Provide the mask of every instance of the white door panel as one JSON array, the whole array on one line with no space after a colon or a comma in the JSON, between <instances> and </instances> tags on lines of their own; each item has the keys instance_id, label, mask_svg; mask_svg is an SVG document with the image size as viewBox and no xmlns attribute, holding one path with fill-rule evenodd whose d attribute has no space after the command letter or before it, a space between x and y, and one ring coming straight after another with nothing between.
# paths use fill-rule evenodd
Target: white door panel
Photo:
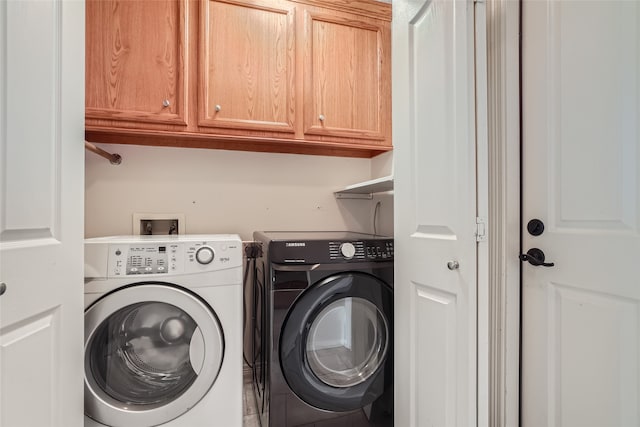
<instances>
[{"instance_id":1,"label":"white door panel","mask_svg":"<svg viewBox=\"0 0 640 427\"><path fill-rule=\"evenodd\" d=\"M82 372L77 369L82 364L83 272L83 203L84 55L84 3L80 1L28 1L0 2L0 126L1 135L0 164L0 281L6 284L6 291L0 298L0 426L81 426L83 421L82 394Z\"/></svg>"},{"instance_id":2,"label":"white door panel","mask_svg":"<svg viewBox=\"0 0 640 427\"><path fill-rule=\"evenodd\" d=\"M410 349L411 355L415 358L411 392L415 394L414 398L415 411L412 415L416 421L412 425L422 425L421 422L428 422L435 426L459 425L456 420L457 383L453 380L459 375L465 375L465 372L457 372L458 348L455 338L459 332L456 322L459 315L455 294L443 292L437 288L424 286L412 281L415 294L411 296L412 301L410 323L414 325L413 338L414 343ZM422 380L426 380L440 387L419 384Z\"/></svg>"},{"instance_id":3,"label":"white door panel","mask_svg":"<svg viewBox=\"0 0 640 427\"><path fill-rule=\"evenodd\" d=\"M9 141L18 140L23 144L10 144L6 146L2 166L4 173L2 178L8 182L0 189L3 205L3 220L0 226L3 242L29 240L35 237L51 237L59 213L52 209L56 187L59 183L51 161L53 153L59 152L60 144L60 118L53 113L60 100L60 86L52 84L59 75L58 60L54 53L60 49L60 3L46 2L41 3L8 1L2 4L4 35L6 42L3 59L9 66L3 82L3 112L4 138ZM24 209L26 195L31 199L30 209ZM38 173L39 180L30 179L34 170ZM32 118L36 120L38 125L29 125ZM49 120L37 120L39 114ZM36 109L33 101L39 102ZM25 55L26 51L34 54Z\"/></svg>"},{"instance_id":4,"label":"white door panel","mask_svg":"<svg viewBox=\"0 0 640 427\"><path fill-rule=\"evenodd\" d=\"M59 311L54 309L35 317L30 318L12 328L3 328L3 332L0 337L1 343L0 357L2 358L2 381L0 385L3 397L1 425L12 426L41 426L52 425L52 419L60 418L57 411L64 402L61 396L50 393L63 380L57 373L57 366L60 362L57 350L57 338L59 334ZM49 356L22 370L17 367L25 367L25 358L32 360L37 357L45 354ZM33 403L38 402L38 410L34 410ZM32 386L37 383L37 387Z\"/></svg>"},{"instance_id":5,"label":"white door panel","mask_svg":"<svg viewBox=\"0 0 640 427\"><path fill-rule=\"evenodd\" d=\"M533 246L542 249L553 267L535 267L525 263L523 281L523 371L522 386L524 426L640 426L640 289L638 285L640 244L640 201L638 165L640 154L640 2L633 1L525 1L523 5L523 174L523 222L537 217L545 222L545 232L539 236L530 236L525 229L523 243L525 252Z\"/></svg>"},{"instance_id":6,"label":"white door panel","mask_svg":"<svg viewBox=\"0 0 640 427\"><path fill-rule=\"evenodd\" d=\"M395 424L402 426L467 426L476 424L476 348L477 246L475 234L476 204L476 158L474 60L474 3L467 1L435 1L394 1L394 41L393 50L394 102L395 248L396 262L395 285ZM460 267L451 271L446 264L456 260Z\"/></svg>"}]
</instances>

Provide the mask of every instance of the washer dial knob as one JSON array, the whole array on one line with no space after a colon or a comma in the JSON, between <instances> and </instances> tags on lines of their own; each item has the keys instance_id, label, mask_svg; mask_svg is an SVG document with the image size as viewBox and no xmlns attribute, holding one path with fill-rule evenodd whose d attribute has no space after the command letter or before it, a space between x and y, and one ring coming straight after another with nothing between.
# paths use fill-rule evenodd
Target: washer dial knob
<instances>
[{"instance_id":1,"label":"washer dial knob","mask_svg":"<svg viewBox=\"0 0 640 427\"><path fill-rule=\"evenodd\" d=\"M348 242L346 243L341 244L340 249L341 254L345 257L345 258L350 259L354 256L356 251L355 246L351 243Z\"/></svg>"},{"instance_id":2,"label":"washer dial knob","mask_svg":"<svg viewBox=\"0 0 640 427\"><path fill-rule=\"evenodd\" d=\"M215 256L214 251L210 246L202 246L196 251L196 255L195 256L198 263L204 265L208 264L212 262Z\"/></svg>"}]
</instances>

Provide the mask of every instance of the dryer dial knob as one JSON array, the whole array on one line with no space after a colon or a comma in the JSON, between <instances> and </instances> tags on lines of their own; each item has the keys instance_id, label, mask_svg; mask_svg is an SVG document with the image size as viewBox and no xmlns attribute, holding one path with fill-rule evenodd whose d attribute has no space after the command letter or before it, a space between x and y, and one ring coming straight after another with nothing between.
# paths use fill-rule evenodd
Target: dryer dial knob
<instances>
[{"instance_id":1,"label":"dryer dial knob","mask_svg":"<svg viewBox=\"0 0 640 427\"><path fill-rule=\"evenodd\" d=\"M215 256L214 251L211 247L207 246L201 246L196 252L196 256L195 254L196 259L199 264L208 264L212 262Z\"/></svg>"},{"instance_id":2,"label":"dryer dial knob","mask_svg":"<svg viewBox=\"0 0 640 427\"><path fill-rule=\"evenodd\" d=\"M345 243L341 244L340 249L341 254L345 257L345 258L350 259L354 257L356 251L355 246L351 243L346 242L348 243Z\"/></svg>"}]
</instances>

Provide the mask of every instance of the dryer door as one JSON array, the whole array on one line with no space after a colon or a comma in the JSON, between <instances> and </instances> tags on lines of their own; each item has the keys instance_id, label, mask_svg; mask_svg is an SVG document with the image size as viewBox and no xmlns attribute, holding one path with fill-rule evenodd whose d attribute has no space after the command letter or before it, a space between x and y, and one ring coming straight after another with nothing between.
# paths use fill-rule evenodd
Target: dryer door
<instances>
[{"instance_id":1,"label":"dryer door","mask_svg":"<svg viewBox=\"0 0 640 427\"><path fill-rule=\"evenodd\" d=\"M219 322L209 306L187 291L174 286L156 283L134 285L114 291L94 303L85 311L85 415L107 426L153 426L167 422L188 411L204 397L215 381L220 370L224 353L224 337Z\"/></svg>"},{"instance_id":2,"label":"dryer door","mask_svg":"<svg viewBox=\"0 0 640 427\"><path fill-rule=\"evenodd\" d=\"M374 401L392 386L392 317L393 297L391 288L379 279L369 274L357 272L346 272L327 277L306 290L293 305L284 322L280 338L280 359L284 376L289 386L296 395L312 406L331 411L347 411L362 408Z\"/></svg>"}]
</instances>

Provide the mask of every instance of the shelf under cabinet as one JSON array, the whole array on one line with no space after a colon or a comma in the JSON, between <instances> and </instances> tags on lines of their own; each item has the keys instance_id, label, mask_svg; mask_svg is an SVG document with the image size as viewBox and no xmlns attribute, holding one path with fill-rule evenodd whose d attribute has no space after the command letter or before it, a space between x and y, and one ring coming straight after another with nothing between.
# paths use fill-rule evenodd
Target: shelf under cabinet
<instances>
[{"instance_id":1,"label":"shelf under cabinet","mask_svg":"<svg viewBox=\"0 0 640 427\"><path fill-rule=\"evenodd\" d=\"M338 199L371 199L374 193L378 193L390 191L393 191L393 176L386 176L384 177L378 178L350 185L341 190L334 192L335 197Z\"/></svg>"}]
</instances>

